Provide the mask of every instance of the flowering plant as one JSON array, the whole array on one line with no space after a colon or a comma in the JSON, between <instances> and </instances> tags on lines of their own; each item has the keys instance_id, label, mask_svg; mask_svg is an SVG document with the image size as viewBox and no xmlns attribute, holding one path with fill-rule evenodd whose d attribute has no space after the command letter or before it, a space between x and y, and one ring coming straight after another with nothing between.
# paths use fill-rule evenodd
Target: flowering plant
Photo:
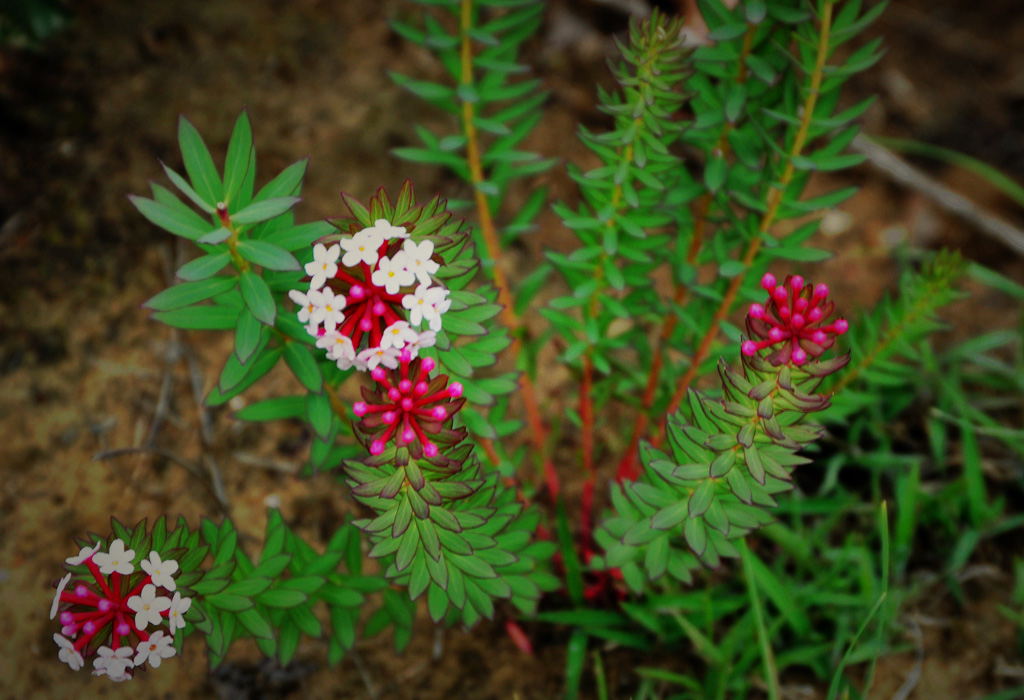
<instances>
[{"instance_id":1,"label":"flowering plant","mask_svg":"<svg viewBox=\"0 0 1024 700\"><path fill-rule=\"evenodd\" d=\"M332 533L321 552L300 538L272 508L260 556L244 553L230 519L167 531L164 519L88 540L58 584L52 616L59 614L58 657L77 670L91 657L94 671L120 681L181 651L185 634L200 632L214 667L238 638L253 638L261 651L287 664L302 636L327 639L329 661L338 662L358 641L392 627L397 648L408 644L420 597L434 623L466 626L499 615L522 648L531 646L516 617L573 623L577 650L592 636L642 646L645 633L662 633L629 602L694 584L698 571L737 556L746 568L764 566L742 539L768 523L777 496L793 487L792 471L810 460L798 453L824 434L810 417L831 407L831 394L817 390L851 360L849 354L826 354L851 325L836 314L827 287L788 273L781 285L768 267L811 263L825 254L806 245L816 220L775 236L775 225L833 207L851 194L849 188L804 200L809 173L851 167L859 158L843 153L868 102L839 110L841 86L879 56L874 41L832 64L836 47L858 35L880 11L834 0L746 0L733 9L712 1L703 5L710 43L695 50L683 43L682 23L659 14L632 25L613 72L621 90L598 93L610 126L603 134L580 129L597 168L568 168L581 197L553 206L577 241L571 254L548 252L544 262L515 282L506 277L502 252L530 228L548 198L538 186L511 213L504 203L554 162L518 148L539 120L545 96L532 79L518 79L517 50L540 24L543 2L463 1L430 4L421 21L396 20L397 33L436 52L454 85L393 76L409 92L459 117L455 135L417 129L423 145L399 147L397 156L449 168L471 187L472 201L418 200L409 181L393 197L382 187L365 203L344 193L345 215L297 225L294 216L307 163L298 162L255 190L256 159L248 114L238 116L221 171L195 128L182 117L178 133L186 176L163 166L180 195L157 183L131 201L150 223L194 243L200 254L177 270L179 282L145 302L155 320L188 331L233 331L235 345L206 401L220 406L252 387L283 359L304 392L251 402L236 413L239 420L304 419L313 433L307 472L334 472L361 510ZM539 350L550 343L577 382L562 410L575 427L584 480L578 504L569 501L561 485L570 468L554 462L550 416L535 385ZM616 440L597 439L601 408L611 414ZM599 471L609 480L607 507L594 513ZM545 319L547 330L531 336L523 320L528 313ZM468 207L479 229L476 239L453 211ZM746 301L745 333L728 319ZM346 403L342 386L357 383L362 400ZM537 612L545 593L567 610ZM502 353L517 370L495 371ZM546 304L537 301L544 286L555 291Z\"/></svg>"}]
</instances>

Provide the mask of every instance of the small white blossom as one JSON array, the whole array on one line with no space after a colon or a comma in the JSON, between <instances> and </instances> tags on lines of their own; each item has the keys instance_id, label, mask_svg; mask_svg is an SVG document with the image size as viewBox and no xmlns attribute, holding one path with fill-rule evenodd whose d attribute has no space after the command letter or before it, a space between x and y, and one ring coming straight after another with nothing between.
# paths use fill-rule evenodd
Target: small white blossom
<instances>
[{"instance_id":1,"label":"small white blossom","mask_svg":"<svg viewBox=\"0 0 1024 700\"><path fill-rule=\"evenodd\" d=\"M419 333L416 340L407 344L406 347L411 353L413 358L417 357L421 348L433 347L436 343L436 332L428 330Z\"/></svg>"},{"instance_id":2,"label":"small white blossom","mask_svg":"<svg viewBox=\"0 0 1024 700\"><path fill-rule=\"evenodd\" d=\"M381 340L381 348L390 348L401 349L407 344L416 341L418 337L417 332L411 328L407 322L403 321L395 321L384 330Z\"/></svg>"},{"instance_id":3,"label":"small white blossom","mask_svg":"<svg viewBox=\"0 0 1024 700\"><path fill-rule=\"evenodd\" d=\"M356 233L350 238L343 238L338 242L346 252L342 259L342 263L345 267L352 268L362 263L371 266L378 262L378 251L381 245L385 240L381 232L373 228L367 228Z\"/></svg>"},{"instance_id":4,"label":"small white blossom","mask_svg":"<svg viewBox=\"0 0 1024 700\"><path fill-rule=\"evenodd\" d=\"M50 615L51 620L55 618L60 604L60 597L71 578L72 574L68 573L59 581L54 599L51 606Z\"/></svg>"},{"instance_id":5,"label":"small white blossom","mask_svg":"<svg viewBox=\"0 0 1024 700\"><path fill-rule=\"evenodd\" d=\"M76 556L70 557L66 559L66 563L70 565L75 566L82 564L91 556L99 550L99 546L98 544L91 547L85 547L81 548L80 553Z\"/></svg>"},{"instance_id":6,"label":"small white blossom","mask_svg":"<svg viewBox=\"0 0 1024 700\"><path fill-rule=\"evenodd\" d=\"M136 649L137 654L132 662L136 668L148 660L150 666L157 669L161 664L163 659L173 657L176 653L171 636L167 635L161 630L151 635L148 641L143 641L139 643Z\"/></svg>"},{"instance_id":7,"label":"small white blossom","mask_svg":"<svg viewBox=\"0 0 1024 700\"><path fill-rule=\"evenodd\" d=\"M177 561L173 560L161 560L159 553L155 551L151 551L148 559L141 561L139 566L150 576L153 583L157 586L161 586L171 592L175 591L176 587L176 583L172 577L179 570L179 565Z\"/></svg>"},{"instance_id":8,"label":"small white blossom","mask_svg":"<svg viewBox=\"0 0 1024 700\"><path fill-rule=\"evenodd\" d=\"M127 606L136 613L135 624L138 629L143 630L150 624L156 626L160 625L162 620L161 613L171 607L171 601L168 597L156 597L156 588L152 583L144 586L140 595L131 596L127 602Z\"/></svg>"},{"instance_id":9,"label":"small white blossom","mask_svg":"<svg viewBox=\"0 0 1024 700\"><path fill-rule=\"evenodd\" d=\"M372 347L359 353L356 359L365 364L366 370L373 370L379 365L392 369L397 368L399 363L399 351L394 348Z\"/></svg>"},{"instance_id":10,"label":"small white blossom","mask_svg":"<svg viewBox=\"0 0 1024 700\"><path fill-rule=\"evenodd\" d=\"M93 556L93 560L98 566L101 574L109 575L115 572L124 575L128 575L134 572L133 560L135 556L135 550L125 550L125 543L120 539L115 539L111 544L108 552L98 552Z\"/></svg>"},{"instance_id":11,"label":"small white blossom","mask_svg":"<svg viewBox=\"0 0 1024 700\"><path fill-rule=\"evenodd\" d=\"M364 372L370 371L363 353L356 354L356 356L352 365L357 371ZM339 369L340 367L340 360L339 362Z\"/></svg>"},{"instance_id":12,"label":"small white blossom","mask_svg":"<svg viewBox=\"0 0 1024 700\"><path fill-rule=\"evenodd\" d=\"M182 598L180 592L175 592L174 596L171 602L168 615L168 622L171 633L184 628L186 624L184 616L190 608L192 602L192 598Z\"/></svg>"},{"instance_id":13,"label":"small white blossom","mask_svg":"<svg viewBox=\"0 0 1024 700\"><path fill-rule=\"evenodd\" d=\"M405 256L403 251L398 251L391 260L385 256L380 259L377 270L372 273L371 282L378 287L384 287L388 294L397 294L402 286L412 285L416 279L414 274L405 267Z\"/></svg>"},{"instance_id":14,"label":"small white blossom","mask_svg":"<svg viewBox=\"0 0 1024 700\"><path fill-rule=\"evenodd\" d=\"M385 219L377 219L371 229L365 229L363 231L372 230L381 235L383 240L390 240L394 238L408 238L409 236L404 227L398 227L394 226Z\"/></svg>"},{"instance_id":15,"label":"small white blossom","mask_svg":"<svg viewBox=\"0 0 1024 700\"><path fill-rule=\"evenodd\" d=\"M414 274L421 284L429 285L431 281L431 275L437 272L439 268L439 264L431 259L433 253L434 245L432 241L426 240L417 244L410 240L406 240L403 244L402 251L405 255L405 264L407 269Z\"/></svg>"},{"instance_id":16,"label":"small white blossom","mask_svg":"<svg viewBox=\"0 0 1024 700\"><path fill-rule=\"evenodd\" d=\"M343 335L337 331L326 332L326 333L318 338L316 346L327 351L326 355L328 359L337 361L339 369L349 369L354 363L356 355L352 341L350 337Z\"/></svg>"},{"instance_id":17,"label":"small white blossom","mask_svg":"<svg viewBox=\"0 0 1024 700\"><path fill-rule=\"evenodd\" d=\"M80 653L74 649L74 645L71 641L60 635L55 633L53 638L59 648L58 657L60 661L68 664L72 670L77 671L83 667L84 663L84 659Z\"/></svg>"},{"instance_id":18,"label":"small white blossom","mask_svg":"<svg viewBox=\"0 0 1024 700\"><path fill-rule=\"evenodd\" d=\"M343 322L345 317L343 311L347 302L346 297L340 294L336 295L331 287L326 287L318 291L310 291L307 297L314 306L309 319L311 325L323 324L326 331L333 331Z\"/></svg>"},{"instance_id":19,"label":"small white blossom","mask_svg":"<svg viewBox=\"0 0 1024 700\"><path fill-rule=\"evenodd\" d=\"M135 666L132 660L133 649L127 646L119 647L116 651L107 646L101 646L97 651L98 656L94 660L93 664L94 668L93 674L98 676L107 675L114 681L119 682L127 680L131 678L127 671Z\"/></svg>"},{"instance_id":20,"label":"small white blossom","mask_svg":"<svg viewBox=\"0 0 1024 700\"><path fill-rule=\"evenodd\" d=\"M309 298L307 294L294 289L289 291L288 296L296 305L298 309L298 319L301 323L306 324L310 323L310 318L316 306Z\"/></svg>"},{"instance_id":21,"label":"small white blossom","mask_svg":"<svg viewBox=\"0 0 1024 700\"><path fill-rule=\"evenodd\" d=\"M311 276L310 289L314 290L321 289L328 279L332 278L337 274L338 268L337 262L341 251L339 245L333 245L329 248L321 244L315 244L314 249L314 260L304 266L306 274Z\"/></svg>"},{"instance_id":22,"label":"small white blossom","mask_svg":"<svg viewBox=\"0 0 1024 700\"><path fill-rule=\"evenodd\" d=\"M452 304L451 299L448 298L449 290L444 289L442 299L434 304L434 316L429 319L429 328L436 332L440 331L442 327L442 315L448 311Z\"/></svg>"},{"instance_id":23,"label":"small white blossom","mask_svg":"<svg viewBox=\"0 0 1024 700\"><path fill-rule=\"evenodd\" d=\"M445 300L447 290L442 287L429 287L425 284L419 284L413 293L404 295L402 299L402 306L409 310L409 321L412 326L419 326L424 320L431 321L438 316L436 307Z\"/></svg>"}]
</instances>

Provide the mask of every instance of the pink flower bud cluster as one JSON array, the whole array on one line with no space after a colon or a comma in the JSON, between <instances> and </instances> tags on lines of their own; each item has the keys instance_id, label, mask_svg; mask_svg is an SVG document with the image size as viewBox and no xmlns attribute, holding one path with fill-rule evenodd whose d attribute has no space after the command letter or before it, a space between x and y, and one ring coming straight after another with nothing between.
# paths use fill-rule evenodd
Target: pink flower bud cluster
<instances>
[{"instance_id":1,"label":"pink flower bud cluster","mask_svg":"<svg viewBox=\"0 0 1024 700\"><path fill-rule=\"evenodd\" d=\"M409 446L414 454L421 451L427 457L435 457L439 450L429 437L439 433L447 420L462 407L465 401L460 399L464 387L456 381L449 385L447 376L443 375L431 379L428 374L436 368L433 358L414 358L409 349L402 349L399 358L399 367L389 371L380 366L371 371L371 376L377 385L374 391L364 388L363 395L366 400L353 404L353 413L361 419L358 427L373 439L369 448L372 455L381 455L391 439L399 446Z\"/></svg>"},{"instance_id":2,"label":"pink flower bud cluster","mask_svg":"<svg viewBox=\"0 0 1024 700\"><path fill-rule=\"evenodd\" d=\"M78 556L68 558L67 563L73 566L86 565L89 576L79 576L69 573L59 581L50 612L51 620L58 617L63 629L52 637L59 648L58 657L76 671L83 667L87 658L93 658L93 675L104 675L117 682L131 679L135 671L148 665L157 668L163 660L177 654L173 644L173 632L185 627L184 616L193 601L176 591L175 575L180 568L176 561L162 558L158 552L152 551L135 566L136 552L126 548L123 540L115 538L103 552L104 542L82 549Z\"/></svg>"},{"instance_id":3,"label":"pink flower bud cluster","mask_svg":"<svg viewBox=\"0 0 1024 700\"><path fill-rule=\"evenodd\" d=\"M762 279L762 286L769 294L766 304L751 304L746 321L749 338L741 347L743 355L752 356L770 347L775 349L767 358L775 366L787 364L802 365L810 358L816 358L833 345L836 337L847 332L850 323L841 318L828 322L834 310L834 303L828 300L829 289L826 284L810 285L800 276L788 276L782 285L778 285L775 276L768 272Z\"/></svg>"}]
</instances>

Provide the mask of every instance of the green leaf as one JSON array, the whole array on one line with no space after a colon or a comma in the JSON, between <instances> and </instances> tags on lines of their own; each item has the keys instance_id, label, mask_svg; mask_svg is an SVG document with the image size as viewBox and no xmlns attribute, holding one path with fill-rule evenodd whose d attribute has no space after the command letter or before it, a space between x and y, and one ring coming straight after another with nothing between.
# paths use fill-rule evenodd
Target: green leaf
<instances>
[{"instance_id":1,"label":"green leaf","mask_svg":"<svg viewBox=\"0 0 1024 700\"><path fill-rule=\"evenodd\" d=\"M157 226L173 234L195 241L202 237L212 226L201 228L197 224L198 215L188 216L182 211L150 199L134 195L129 195L129 199L144 217Z\"/></svg>"},{"instance_id":2,"label":"green leaf","mask_svg":"<svg viewBox=\"0 0 1024 700\"><path fill-rule=\"evenodd\" d=\"M722 186L725 183L728 172L728 165L723 157L712 157L706 166L704 176L705 185L711 193L716 193Z\"/></svg>"},{"instance_id":3,"label":"green leaf","mask_svg":"<svg viewBox=\"0 0 1024 700\"><path fill-rule=\"evenodd\" d=\"M250 598L226 593L216 593L205 598L206 602L216 608L233 612L239 612L253 608L253 602Z\"/></svg>"},{"instance_id":4,"label":"green leaf","mask_svg":"<svg viewBox=\"0 0 1024 700\"><path fill-rule=\"evenodd\" d=\"M253 636L266 639L274 639L273 629L268 621L254 608L239 612L238 619L246 630L250 632Z\"/></svg>"},{"instance_id":5,"label":"green leaf","mask_svg":"<svg viewBox=\"0 0 1024 700\"><path fill-rule=\"evenodd\" d=\"M251 126L247 111L243 109L236 121L229 143L224 168L224 201L229 204L233 202L246 177L250 164L250 158L253 148L253 142Z\"/></svg>"},{"instance_id":6,"label":"green leaf","mask_svg":"<svg viewBox=\"0 0 1024 700\"><path fill-rule=\"evenodd\" d=\"M256 201L230 217L233 223L244 225L252 224L272 219L288 211L302 199L292 196L284 196Z\"/></svg>"},{"instance_id":7,"label":"green leaf","mask_svg":"<svg viewBox=\"0 0 1024 700\"><path fill-rule=\"evenodd\" d=\"M286 621L279 627L278 650L278 660L282 667L288 665L292 659L297 648L301 633L298 627L290 622Z\"/></svg>"},{"instance_id":8,"label":"green leaf","mask_svg":"<svg viewBox=\"0 0 1024 700\"><path fill-rule=\"evenodd\" d=\"M710 506L714 497L715 482L709 478L704 480L696 490L692 493L688 503L688 514L690 518L698 518L704 514Z\"/></svg>"},{"instance_id":9,"label":"green leaf","mask_svg":"<svg viewBox=\"0 0 1024 700\"><path fill-rule=\"evenodd\" d=\"M566 681L565 700L576 700L579 696L579 687L585 665L588 635L584 630L576 629L571 636L566 648L566 668L565 675Z\"/></svg>"},{"instance_id":10,"label":"green leaf","mask_svg":"<svg viewBox=\"0 0 1024 700\"><path fill-rule=\"evenodd\" d=\"M306 396L305 409L309 421L317 435L326 440L330 435L333 420L333 414L329 400L325 394L316 394L312 393Z\"/></svg>"},{"instance_id":11,"label":"green leaf","mask_svg":"<svg viewBox=\"0 0 1024 700\"><path fill-rule=\"evenodd\" d=\"M197 240L198 243L213 245L219 244L231 238L232 232L228 229L222 226L204 235Z\"/></svg>"},{"instance_id":12,"label":"green leaf","mask_svg":"<svg viewBox=\"0 0 1024 700\"><path fill-rule=\"evenodd\" d=\"M216 209L202 199L182 176L165 164L161 163L165 173L175 186L190 200L197 206L208 214L214 214Z\"/></svg>"},{"instance_id":13,"label":"green leaf","mask_svg":"<svg viewBox=\"0 0 1024 700\"><path fill-rule=\"evenodd\" d=\"M166 289L150 299L143 305L157 311L165 311L191 305L226 292L235 287L238 282L238 278L233 276L222 276L194 282L185 282Z\"/></svg>"},{"instance_id":14,"label":"green leaf","mask_svg":"<svg viewBox=\"0 0 1024 700\"><path fill-rule=\"evenodd\" d=\"M308 346L294 342L288 342L285 346L284 354L286 362L294 374L310 392L319 393L322 386L322 377L318 366Z\"/></svg>"},{"instance_id":15,"label":"green leaf","mask_svg":"<svg viewBox=\"0 0 1024 700\"><path fill-rule=\"evenodd\" d=\"M308 600L308 596L299 590L279 588L266 591L255 598L257 602L270 608L292 608L303 604Z\"/></svg>"},{"instance_id":16,"label":"green leaf","mask_svg":"<svg viewBox=\"0 0 1024 700\"><path fill-rule=\"evenodd\" d=\"M264 351L257 359L252 362L243 379L227 392L221 392L216 386L206 398L205 405L210 406L220 405L242 392L271 370L283 353L283 349L278 347Z\"/></svg>"},{"instance_id":17,"label":"green leaf","mask_svg":"<svg viewBox=\"0 0 1024 700\"><path fill-rule=\"evenodd\" d=\"M286 228L275 231L262 239L266 242L279 246L289 251L295 251L310 247L319 239L337 230L327 221L315 221L308 223Z\"/></svg>"},{"instance_id":18,"label":"green leaf","mask_svg":"<svg viewBox=\"0 0 1024 700\"><path fill-rule=\"evenodd\" d=\"M431 585L428 591L428 610L432 620L436 623L440 623L448 609L448 597L445 591L436 585Z\"/></svg>"},{"instance_id":19,"label":"green leaf","mask_svg":"<svg viewBox=\"0 0 1024 700\"><path fill-rule=\"evenodd\" d=\"M225 593L228 593L245 597L249 597L260 594L271 586L272 582L269 578L258 577L241 580L231 584L225 589Z\"/></svg>"},{"instance_id":20,"label":"green leaf","mask_svg":"<svg viewBox=\"0 0 1024 700\"><path fill-rule=\"evenodd\" d=\"M324 586L325 580L322 576L303 576L284 580L280 585L285 589L298 591L310 596Z\"/></svg>"},{"instance_id":21,"label":"green leaf","mask_svg":"<svg viewBox=\"0 0 1024 700\"><path fill-rule=\"evenodd\" d=\"M230 252L226 250L221 252L213 253L197 258L183 265L178 270L175 276L185 281L197 281L204 280L220 272L231 260Z\"/></svg>"},{"instance_id":22,"label":"green leaf","mask_svg":"<svg viewBox=\"0 0 1024 700\"><path fill-rule=\"evenodd\" d=\"M178 132L179 142L186 170L195 190L206 203L213 207L222 201L223 193L222 184L211 156L202 138L192 124L182 116L179 120L179 127Z\"/></svg>"},{"instance_id":23,"label":"green leaf","mask_svg":"<svg viewBox=\"0 0 1024 700\"><path fill-rule=\"evenodd\" d=\"M244 365L254 353L259 345L265 327L252 315L248 309L243 308L239 314L235 330L235 354L239 362Z\"/></svg>"},{"instance_id":24,"label":"green leaf","mask_svg":"<svg viewBox=\"0 0 1024 700\"><path fill-rule=\"evenodd\" d=\"M300 269L300 264L293 255L283 248L274 244L259 240L238 240L237 248L242 257L251 262L267 269L281 271L292 271Z\"/></svg>"},{"instance_id":25,"label":"green leaf","mask_svg":"<svg viewBox=\"0 0 1024 700\"><path fill-rule=\"evenodd\" d=\"M275 198L294 197L300 191L302 182L308 163L308 158L296 162L289 166L260 190L253 201L260 202Z\"/></svg>"},{"instance_id":26,"label":"green leaf","mask_svg":"<svg viewBox=\"0 0 1024 700\"><path fill-rule=\"evenodd\" d=\"M269 326L273 326L276 318L276 306L271 292L265 281L251 270L247 270L240 275L240 287L243 299L246 305L255 317L261 322Z\"/></svg>"},{"instance_id":27,"label":"green leaf","mask_svg":"<svg viewBox=\"0 0 1024 700\"><path fill-rule=\"evenodd\" d=\"M808 247L781 247L777 248L765 248L765 254L773 258L803 262L817 262L831 258L833 253L830 251Z\"/></svg>"},{"instance_id":28,"label":"green leaf","mask_svg":"<svg viewBox=\"0 0 1024 700\"><path fill-rule=\"evenodd\" d=\"M306 398L302 396L280 396L250 404L233 416L242 421L281 421L287 419L297 419L302 418L306 411Z\"/></svg>"}]
</instances>

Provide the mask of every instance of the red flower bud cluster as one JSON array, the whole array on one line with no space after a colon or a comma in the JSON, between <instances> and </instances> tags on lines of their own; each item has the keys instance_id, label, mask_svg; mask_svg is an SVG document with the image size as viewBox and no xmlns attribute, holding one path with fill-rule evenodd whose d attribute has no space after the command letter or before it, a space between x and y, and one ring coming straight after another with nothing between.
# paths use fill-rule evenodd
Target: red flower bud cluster
<instances>
[{"instance_id":1,"label":"red flower bud cluster","mask_svg":"<svg viewBox=\"0 0 1024 700\"><path fill-rule=\"evenodd\" d=\"M744 355L752 356L767 348L776 348L766 359L775 366L787 364L802 365L810 358L816 358L835 343L835 336L843 334L849 329L849 323L841 318L828 322L834 310L834 303L827 299L829 292L826 284L810 285L800 276L788 276L782 285L777 285L775 276L768 272L762 279L762 286L770 295L764 305L752 304L745 322L750 339L744 342L741 349Z\"/></svg>"},{"instance_id":2,"label":"red flower bud cluster","mask_svg":"<svg viewBox=\"0 0 1024 700\"><path fill-rule=\"evenodd\" d=\"M413 358L408 349L402 349L400 357L400 367L390 371L378 365L370 374L378 386L376 392L363 388L364 401L353 404L353 411L360 419L359 428L372 438L369 449L372 455L381 455L392 438L398 446L409 446L412 451L420 452L428 458L438 456L438 447L428 437L440 433L445 422L464 405L465 400L460 398L464 387L456 381L448 385L447 376L429 377L436 365L432 358Z\"/></svg>"}]
</instances>

